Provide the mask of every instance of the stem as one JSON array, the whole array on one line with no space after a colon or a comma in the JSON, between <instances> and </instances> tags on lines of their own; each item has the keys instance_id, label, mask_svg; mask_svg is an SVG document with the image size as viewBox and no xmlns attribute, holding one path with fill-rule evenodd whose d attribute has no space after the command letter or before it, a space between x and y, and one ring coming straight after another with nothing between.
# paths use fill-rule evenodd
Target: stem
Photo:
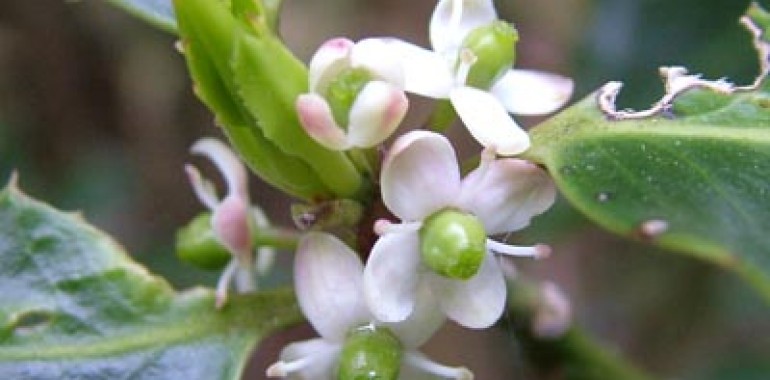
<instances>
[{"instance_id":1,"label":"stem","mask_svg":"<svg viewBox=\"0 0 770 380\"><path fill-rule=\"evenodd\" d=\"M578 326L572 325L563 335L556 337L540 337L532 329L532 322L540 301L537 287L531 282L518 278L512 284L509 294L510 323L520 343L526 358L536 372L546 378L559 373L563 379L584 380L622 379L627 380L650 380L654 378L640 370L620 356L617 351L596 341Z\"/></svg>"},{"instance_id":2,"label":"stem","mask_svg":"<svg viewBox=\"0 0 770 380\"><path fill-rule=\"evenodd\" d=\"M428 129L439 133L443 133L453 124L457 117L457 115L450 101L448 100L439 100L434 108L432 113L429 117L426 127Z\"/></svg>"},{"instance_id":3,"label":"stem","mask_svg":"<svg viewBox=\"0 0 770 380\"><path fill-rule=\"evenodd\" d=\"M301 236L300 232L292 229L279 227L261 227L254 231L254 242L255 246L260 247L264 246L277 248L278 249L295 250L297 247Z\"/></svg>"}]
</instances>

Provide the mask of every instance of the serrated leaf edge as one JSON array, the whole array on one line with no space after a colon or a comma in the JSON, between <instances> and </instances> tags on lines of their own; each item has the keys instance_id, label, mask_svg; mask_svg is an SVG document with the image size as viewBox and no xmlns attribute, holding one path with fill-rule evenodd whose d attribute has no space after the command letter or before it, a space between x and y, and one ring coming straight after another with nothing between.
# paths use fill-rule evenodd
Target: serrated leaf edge
<instances>
[{"instance_id":1,"label":"serrated leaf edge","mask_svg":"<svg viewBox=\"0 0 770 380\"><path fill-rule=\"evenodd\" d=\"M726 95L742 92L753 91L760 87L770 72L770 44L762 38L764 31L747 15L740 17L740 24L746 28L752 36L753 45L758 55L760 71L752 84L744 86L736 86L723 78L712 80L701 79L700 74L690 75L685 67L679 66L664 66L659 68L660 73L663 80L665 91L664 95L648 109L637 111L627 109L623 110L617 110L616 99L624 83L617 81L611 81L602 86L597 93L597 102L600 110L611 120L623 120L648 118L657 115L670 109L672 104L678 96L694 88L702 88ZM759 6L753 2L752 7Z\"/></svg>"}]
</instances>

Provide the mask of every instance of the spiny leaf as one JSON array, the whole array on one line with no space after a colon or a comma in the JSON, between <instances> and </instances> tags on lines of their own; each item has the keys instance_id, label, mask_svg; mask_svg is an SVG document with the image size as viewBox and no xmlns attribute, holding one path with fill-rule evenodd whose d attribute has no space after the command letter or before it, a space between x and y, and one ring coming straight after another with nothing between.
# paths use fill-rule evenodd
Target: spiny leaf
<instances>
[{"instance_id":1,"label":"spiny leaf","mask_svg":"<svg viewBox=\"0 0 770 380\"><path fill-rule=\"evenodd\" d=\"M301 321L301 316L291 292L287 290L232 297L222 311L215 310L213 292L198 288L178 294L163 280L148 273L144 268L133 262L115 242L83 221L79 215L59 212L22 194L12 186L0 192L0 373L7 379L157 378L162 379L238 379L253 347L262 337L284 326Z\"/></svg>"},{"instance_id":2,"label":"spiny leaf","mask_svg":"<svg viewBox=\"0 0 770 380\"><path fill-rule=\"evenodd\" d=\"M755 42L763 60L762 73L757 83L740 88L721 81L709 82L684 74L677 68L669 68L667 81L668 95L649 112L615 111L613 102L617 87L594 94L532 131L533 146L526 156L547 166L565 197L592 220L616 233L650 241L678 252L685 252L735 270L751 282L770 302L770 158L770 91L766 87L767 47L761 35L768 25L757 25L758 6L752 6L753 21L743 18L755 35Z\"/></svg>"}]
</instances>

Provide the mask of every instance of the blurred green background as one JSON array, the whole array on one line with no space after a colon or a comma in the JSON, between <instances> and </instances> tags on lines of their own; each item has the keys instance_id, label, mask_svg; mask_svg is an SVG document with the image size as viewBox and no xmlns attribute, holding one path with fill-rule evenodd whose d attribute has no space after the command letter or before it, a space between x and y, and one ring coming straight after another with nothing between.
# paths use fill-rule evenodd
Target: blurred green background
<instances>
[{"instance_id":1,"label":"blurred green background","mask_svg":"<svg viewBox=\"0 0 770 380\"><path fill-rule=\"evenodd\" d=\"M0 2L0 182L5 183L14 169L19 173L21 187L32 195L67 210L82 210L88 220L117 237L135 257L182 288L196 284L213 285L216 274L204 273L177 261L173 253L174 231L201 210L180 169L189 161L213 170L187 154L187 147L200 136L219 135L208 112L192 95L182 58L173 48L175 39L100 1L12 0ZM735 277L705 264L608 235L594 227L562 203L554 211L539 219L532 230L514 239L553 243L556 256L546 261L520 264L525 275L557 282L572 299L575 322L643 368L663 378L694 379L769 379L770 371L770 309ZM742 85L752 81L758 67L748 34L736 23L749 0L500 0L496 2L502 18L514 22L522 37L518 50L517 66L561 73L576 79L577 100L611 79L627 83L620 97L621 107L642 108L655 101L663 89L656 69L662 65L682 65L711 79L724 77ZM297 54L306 61L322 41L337 36L393 35L427 45L427 21L435 2L400 0L285 0L281 32ZM471 333L450 325L429 344L428 350L436 360L469 366L480 379L536 378L523 360L515 335L502 329ZM288 199L254 179L252 193L277 223L289 225ZM267 340L250 369L250 378L257 378L285 341L310 334L306 326ZM282 266L263 286L287 284L290 255L282 255ZM540 119L519 119L530 126Z\"/></svg>"}]
</instances>

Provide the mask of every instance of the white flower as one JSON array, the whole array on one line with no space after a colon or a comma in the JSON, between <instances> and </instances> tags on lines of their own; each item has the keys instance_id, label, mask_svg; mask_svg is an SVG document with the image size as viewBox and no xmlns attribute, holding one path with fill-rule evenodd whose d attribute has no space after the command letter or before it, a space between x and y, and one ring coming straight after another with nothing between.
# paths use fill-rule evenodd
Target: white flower
<instances>
[{"instance_id":1,"label":"white flower","mask_svg":"<svg viewBox=\"0 0 770 380\"><path fill-rule=\"evenodd\" d=\"M486 236L518 230L528 225L532 217L541 213L551 206L555 198L555 187L546 173L534 164L516 158L496 159L490 151L484 152L480 166L461 179L454 150L447 139L441 135L426 131L413 131L400 137L393 145L384 162L381 175L382 199L387 208L402 221L399 225L382 220L374 227L381 236L373 248L364 273L364 290L367 302L375 317L384 321L395 322L407 319L419 304L416 299L418 290L427 287L433 294L443 312L451 319L466 327L475 328L488 327L498 319L504 309L506 294L506 287L502 272L492 252L508 255L540 257L548 255L548 246L520 247L508 245L486 238ZM446 210L458 210L477 219L483 225L482 256L477 272L468 279L457 279L438 274L424 262L421 237L428 220Z\"/></svg>"},{"instance_id":2,"label":"white flower","mask_svg":"<svg viewBox=\"0 0 770 380\"><path fill-rule=\"evenodd\" d=\"M400 323L388 324L378 322L370 313L363 299L362 288L362 276L363 266L358 256L348 247L333 235L317 232L305 234L299 244L295 260L295 287L300 307L309 321L321 337L305 341L290 344L283 349L280 355L281 359L266 370L269 377L322 380L335 378L336 370L347 336L353 329L380 326L389 329L399 340L404 350L399 379L413 379L426 374L430 374L452 379L471 379L472 375L467 369L447 367L431 361L415 349L430 338L446 319L436 311L435 305L427 294L420 295L420 301L411 317Z\"/></svg>"},{"instance_id":3,"label":"white flower","mask_svg":"<svg viewBox=\"0 0 770 380\"><path fill-rule=\"evenodd\" d=\"M471 50L463 47L464 40L471 31L495 23L498 19L492 0L440 0L437 5L430 21L430 38L432 51L395 39L380 39L390 55L401 57L405 74L405 87L406 91L433 98L448 98L468 130L480 144L486 147L494 146L498 155L514 155L525 151L530 145L528 134L507 114L540 115L552 112L564 105L571 95L574 83L568 78L553 74L530 70L520 70L508 69L486 89L471 87L466 81L469 73L478 58Z\"/></svg>"},{"instance_id":4,"label":"white flower","mask_svg":"<svg viewBox=\"0 0 770 380\"><path fill-rule=\"evenodd\" d=\"M408 101L403 91L403 73L399 63L394 58L381 54L381 42L375 39L365 40L355 43L345 38L337 38L328 41L321 46L312 59L309 68L309 93L298 96L296 104L301 122L307 133L322 145L334 150L371 147L385 140L397 127L405 115L408 105Z\"/></svg>"},{"instance_id":5,"label":"white flower","mask_svg":"<svg viewBox=\"0 0 770 380\"><path fill-rule=\"evenodd\" d=\"M253 291L255 287L254 281L255 273L254 257L252 253L252 239L251 226L266 227L269 223L265 215L258 207L251 208L247 186L248 182L246 169L238 158L224 143L212 138L201 138L191 148L192 153L206 156L216 165L224 177L228 191L225 197L219 201L213 184L203 178L195 167L188 164L185 169L192 187L200 201L212 212L211 226L216 238L233 256L220 277L216 290L216 305L221 308L226 301L229 284L235 278L237 290L243 292ZM262 275L272 267L275 254L274 249L269 247L260 247L255 270Z\"/></svg>"}]
</instances>

